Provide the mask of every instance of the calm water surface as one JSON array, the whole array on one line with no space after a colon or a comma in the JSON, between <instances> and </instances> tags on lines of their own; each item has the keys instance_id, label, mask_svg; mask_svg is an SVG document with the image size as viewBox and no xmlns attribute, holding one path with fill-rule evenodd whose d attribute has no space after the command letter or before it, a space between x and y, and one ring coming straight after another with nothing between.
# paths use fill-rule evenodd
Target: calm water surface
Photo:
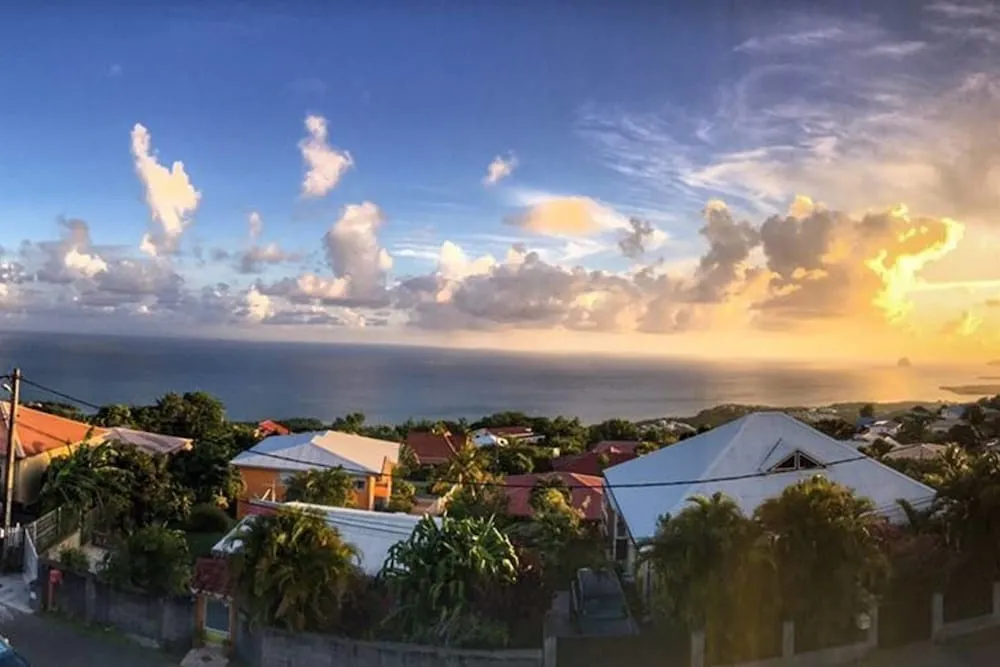
<instances>
[{"instance_id":1,"label":"calm water surface","mask_svg":"<svg viewBox=\"0 0 1000 667\"><path fill-rule=\"evenodd\" d=\"M46 334L0 333L0 368L22 367L25 376L96 404L149 402L168 391L204 390L219 396L226 404L231 418L242 420L306 416L328 419L353 411L364 412L372 422L398 422L409 418L473 418L500 410L519 410L538 415L577 415L587 423L614 417L637 419L670 415L683 416L723 402L775 405L821 405L840 401L957 400L956 396L940 390L942 384L967 383L977 377L972 369L898 368L890 365L863 370L820 370L772 363L740 364L561 356L555 357L418 348L105 337ZM43 397L26 389L27 399Z\"/></svg>"}]
</instances>

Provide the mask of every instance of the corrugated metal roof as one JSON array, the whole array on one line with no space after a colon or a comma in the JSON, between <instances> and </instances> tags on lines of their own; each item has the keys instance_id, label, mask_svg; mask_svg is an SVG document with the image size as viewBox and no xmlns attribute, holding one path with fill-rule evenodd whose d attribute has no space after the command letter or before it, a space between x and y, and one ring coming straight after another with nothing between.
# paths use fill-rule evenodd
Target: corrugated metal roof
<instances>
[{"instance_id":1,"label":"corrugated metal roof","mask_svg":"<svg viewBox=\"0 0 1000 667\"><path fill-rule=\"evenodd\" d=\"M122 443L132 445L151 454L171 454L191 447L193 441L189 439L152 433L121 427L115 427L108 430L102 440Z\"/></svg>"},{"instance_id":2,"label":"corrugated metal roof","mask_svg":"<svg viewBox=\"0 0 1000 667\"><path fill-rule=\"evenodd\" d=\"M409 538L417 524L423 517L404 513L393 513L324 506L297 502L281 503L255 502L257 506L268 507L274 512L283 507L300 509L315 512L323 516L328 524L337 530L344 541L355 546L359 556L359 565L367 574L374 575L381 570L388 556L389 550L396 544ZM239 536L253 520L255 516L247 516L225 537L213 547L213 552L223 554L236 552L241 546ZM434 521L440 525L441 519L435 516Z\"/></svg>"},{"instance_id":3,"label":"corrugated metal roof","mask_svg":"<svg viewBox=\"0 0 1000 667\"><path fill-rule=\"evenodd\" d=\"M394 464L398 462L400 444L337 431L324 431L267 437L250 449L236 456L230 463L235 466L287 471L297 471L341 467L347 472L380 474L386 458Z\"/></svg>"},{"instance_id":4,"label":"corrugated metal roof","mask_svg":"<svg viewBox=\"0 0 1000 667\"><path fill-rule=\"evenodd\" d=\"M816 475L822 475L872 500L879 512L891 518L899 515L897 499L905 499L918 506L928 502L935 496L932 489L872 459L861 456L851 445L835 440L782 412L758 412L633 460L605 469L604 476L611 494L635 541L655 536L658 518L667 513L674 515L685 507L688 498L721 492L733 499L747 515L765 501L778 495L789 485ZM778 449L785 453L797 450L822 465L849 459L853 461L815 469L764 474ZM613 487L620 485L670 482L674 480L692 482L668 486ZM698 481L746 475L755 476L727 481Z\"/></svg>"}]
</instances>

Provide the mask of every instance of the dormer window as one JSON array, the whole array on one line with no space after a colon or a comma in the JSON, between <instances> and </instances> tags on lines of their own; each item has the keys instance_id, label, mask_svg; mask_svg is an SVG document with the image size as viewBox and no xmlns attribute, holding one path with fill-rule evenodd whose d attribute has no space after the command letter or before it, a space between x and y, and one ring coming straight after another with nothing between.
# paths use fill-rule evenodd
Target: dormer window
<instances>
[{"instance_id":1,"label":"dormer window","mask_svg":"<svg viewBox=\"0 0 1000 667\"><path fill-rule=\"evenodd\" d=\"M771 472L785 472L814 469L824 467L802 452L795 451L771 468Z\"/></svg>"}]
</instances>

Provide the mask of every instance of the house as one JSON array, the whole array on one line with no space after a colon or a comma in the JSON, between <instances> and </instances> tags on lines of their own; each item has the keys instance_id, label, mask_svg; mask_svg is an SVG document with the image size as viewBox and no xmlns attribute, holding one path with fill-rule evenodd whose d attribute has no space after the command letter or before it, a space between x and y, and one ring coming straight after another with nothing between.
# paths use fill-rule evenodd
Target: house
<instances>
[{"instance_id":1,"label":"house","mask_svg":"<svg viewBox=\"0 0 1000 667\"><path fill-rule=\"evenodd\" d=\"M24 506L33 504L38 498L44 474L52 460L69 454L74 446L84 443L97 444L105 431L89 424L58 416L18 404L16 416L14 436L15 455L14 480L14 501ZM11 408L10 402L0 402L0 475L5 466L8 447L8 427Z\"/></svg>"},{"instance_id":2,"label":"house","mask_svg":"<svg viewBox=\"0 0 1000 667\"><path fill-rule=\"evenodd\" d=\"M604 469L637 458L633 447L631 451L623 451L611 446L601 451L592 450L578 454L559 457L552 460L552 466L554 470L563 472L596 476L601 476Z\"/></svg>"},{"instance_id":3,"label":"house","mask_svg":"<svg viewBox=\"0 0 1000 667\"><path fill-rule=\"evenodd\" d=\"M192 439L157 434L121 427L115 427L103 430L101 440L108 442L114 442L131 445L152 455L170 455L185 450L191 449L193 445Z\"/></svg>"},{"instance_id":4,"label":"house","mask_svg":"<svg viewBox=\"0 0 1000 667\"><path fill-rule=\"evenodd\" d=\"M398 463L400 444L343 432L329 430L318 432L271 436L232 459L231 464L238 469L243 483L243 490L238 505L238 518L245 515L246 504L255 499L279 501L284 499L284 485L291 476L302 471L341 468L352 477L356 506L369 510L387 503L391 495L392 472Z\"/></svg>"},{"instance_id":5,"label":"house","mask_svg":"<svg viewBox=\"0 0 1000 667\"><path fill-rule=\"evenodd\" d=\"M284 503L254 499L245 517L211 549L214 555L223 556L234 552L240 548L239 535L248 529L255 516L271 514L283 508L302 510L322 516L328 525L336 529L344 541L353 545L358 551L358 565L370 576L377 575L381 571L390 550L394 545L409 538L417 525L423 517L406 513L378 512L361 509L334 507L298 502ZM433 518L440 525L441 518Z\"/></svg>"},{"instance_id":6,"label":"house","mask_svg":"<svg viewBox=\"0 0 1000 667\"><path fill-rule=\"evenodd\" d=\"M44 474L52 460L70 454L73 448L82 444L95 445L108 441L112 441L134 446L151 454L170 454L192 447L192 440L124 428L103 428L22 405L18 405L14 437L17 450L14 477L14 501L24 506L32 504L38 499ZM8 423L10 402L0 402L0 475L6 460Z\"/></svg>"},{"instance_id":7,"label":"house","mask_svg":"<svg viewBox=\"0 0 1000 667\"><path fill-rule=\"evenodd\" d=\"M553 478L561 480L570 491L570 503L572 507L582 512L584 521L601 522L604 512L603 481L599 476L585 475L568 472L555 472L509 476L504 479L505 491L508 502L507 511L511 516L529 518L535 513L530 504L532 490L539 482Z\"/></svg>"},{"instance_id":8,"label":"house","mask_svg":"<svg viewBox=\"0 0 1000 667\"><path fill-rule=\"evenodd\" d=\"M947 405L940 410L939 415L942 420L953 422L957 422L964 419L966 411L973 403L968 404L961 404Z\"/></svg>"},{"instance_id":9,"label":"house","mask_svg":"<svg viewBox=\"0 0 1000 667\"><path fill-rule=\"evenodd\" d=\"M449 432L439 433L423 430L410 430L407 435L405 444L413 453L419 465L424 466L439 465L449 461L458 450L462 440L454 436Z\"/></svg>"},{"instance_id":10,"label":"house","mask_svg":"<svg viewBox=\"0 0 1000 667\"><path fill-rule=\"evenodd\" d=\"M534 444L544 440L544 435L535 434L530 427L522 426L507 426L505 427L494 427L475 429L470 435L471 440L477 447L490 446L504 446L516 444Z\"/></svg>"},{"instance_id":11,"label":"house","mask_svg":"<svg viewBox=\"0 0 1000 667\"><path fill-rule=\"evenodd\" d=\"M335 507L295 502L281 503L254 499L247 507L247 514L229 533L212 547L213 558L198 558L192 580L192 590L196 597L195 608L196 628L218 641L231 640L233 631L237 626L237 605L232 604L233 583L229 575L228 556L241 549L240 537L258 516L271 514L283 508L291 508L318 514L339 533L342 539L356 548L358 566L369 576L376 576L381 570L393 546L409 538L422 517L403 513L392 513ZM441 518L434 519L440 525Z\"/></svg>"},{"instance_id":12,"label":"house","mask_svg":"<svg viewBox=\"0 0 1000 667\"><path fill-rule=\"evenodd\" d=\"M787 486L816 475L821 475L870 499L880 514L891 520L903 520L904 516L897 502L900 498L919 508L933 501L934 490L871 458L859 454L851 444L836 440L783 413L777 412L757 412L639 458L605 469L606 529L616 547L622 542L618 555L633 571L641 545L655 536L660 517L682 511L692 496L710 496L719 491L734 500L745 514L752 514L765 500L778 496Z\"/></svg>"},{"instance_id":13,"label":"house","mask_svg":"<svg viewBox=\"0 0 1000 667\"><path fill-rule=\"evenodd\" d=\"M260 438L264 438L273 435L288 435L292 432L288 428L281 424L272 420L264 420L259 422L255 431L255 437Z\"/></svg>"},{"instance_id":14,"label":"house","mask_svg":"<svg viewBox=\"0 0 1000 667\"><path fill-rule=\"evenodd\" d=\"M622 440L624 441L610 440L602 440L589 449L596 453L617 453L622 452L636 455L636 449L641 443L640 441Z\"/></svg>"}]
</instances>

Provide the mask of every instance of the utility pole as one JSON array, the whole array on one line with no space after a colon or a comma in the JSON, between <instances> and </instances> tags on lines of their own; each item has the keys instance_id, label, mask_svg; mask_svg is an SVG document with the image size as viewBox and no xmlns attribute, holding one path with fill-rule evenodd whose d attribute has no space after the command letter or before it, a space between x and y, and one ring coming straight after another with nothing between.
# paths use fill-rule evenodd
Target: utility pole
<instances>
[{"instance_id":1,"label":"utility pole","mask_svg":"<svg viewBox=\"0 0 1000 667\"><path fill-rule=\"evenodd\" d=\"M7 418L7 445L6 460L4 470L4 508L3 537L5 542L10 531L12 520L12 510L14 483L14 470L16 463L15 431L17 418L17 412L20 396L21 372L19 368L15 368L10 377L11 398Z\"/></svg>"}]
</instances>

